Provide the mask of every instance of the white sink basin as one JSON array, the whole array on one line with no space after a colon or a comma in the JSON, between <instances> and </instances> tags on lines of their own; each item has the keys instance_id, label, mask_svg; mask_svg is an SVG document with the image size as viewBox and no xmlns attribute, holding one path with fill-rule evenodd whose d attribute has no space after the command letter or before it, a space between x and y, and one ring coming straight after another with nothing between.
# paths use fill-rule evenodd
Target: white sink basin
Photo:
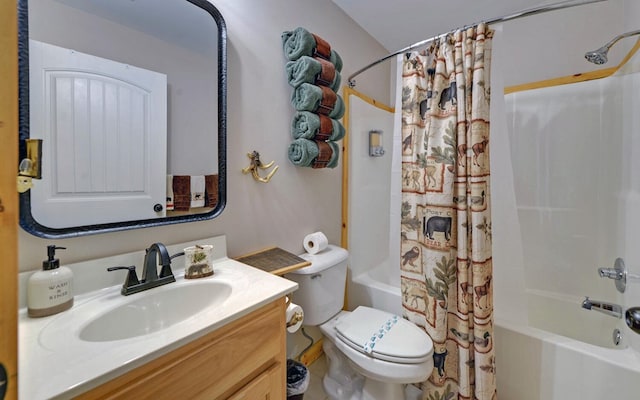
<instances>
[{"instance_id":1,"label":"white sink basin","mask_svg":"<svg viewBox=\"0 0 640 400\"><path fill-rule=\"evenodd\" d=\"M79 337L82 341L96 342L113 341L131 338L155 332L174 325L199 313L207 308L223 302L231 293L231 286L223 282L212 281L205 284L174 286L167 286L165 291L153 291L157 288L131 296L131 301L98 315L80 330Z\"/></svg>"},{"instance_id":2,"label":"white sink basin","mask_svg":"<svg viewBox=\"0 0 640 400\"><path fill-rule=\"evenodd\" d=\"M97 296L52 319L40 332L39 341L44 347L53 350L59 350L71 344L109 342L140 338L172 327L219 309L232 293L232 283L224 280L205 279L201 280L183 280L124 297L114 290L106 294Z\"/></svg>"}]
</instances>

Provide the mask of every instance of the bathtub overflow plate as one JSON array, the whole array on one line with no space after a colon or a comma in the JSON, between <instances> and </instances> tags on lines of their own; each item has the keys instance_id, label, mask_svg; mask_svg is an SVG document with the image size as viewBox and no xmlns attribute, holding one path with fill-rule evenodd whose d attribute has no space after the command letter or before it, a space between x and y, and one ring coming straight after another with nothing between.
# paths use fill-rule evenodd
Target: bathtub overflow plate
<instances>
[{"instance_id":1,"label":"bathtub overflow plate","mask_svg":"<svg viewBox=\"0 0 640 400\"><path fill-rule=\"evenodd\" d=\"M619 329L618 330L617 328L613 330L613 336L612 334L613 343L616 347L617 346L621 343L622 337L622 335Z\"/></svg>"}]
</instances>

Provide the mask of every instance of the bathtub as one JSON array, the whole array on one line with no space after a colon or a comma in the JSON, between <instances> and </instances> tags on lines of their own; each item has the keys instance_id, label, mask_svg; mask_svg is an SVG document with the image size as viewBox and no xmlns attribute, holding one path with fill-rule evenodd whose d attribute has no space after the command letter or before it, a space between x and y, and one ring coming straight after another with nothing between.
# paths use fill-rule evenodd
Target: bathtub
<instances>
[{"instance_id":1,"label":"bathtub","mask_svg":"<svg viewBox=\"0 0 640 400\"><path fill-rule=\"evenodd\" d=\"M625 335L635 334L623 326L621 320L580 308L581 299L538 291L527 291L529 325L514 323L496 316L494 329L498 394L500 400L631 400L640 398L640 354L626 345ZM349 309L359 305L366 305L396 313L401 313L400 289L388 276L389 267L382 264L366 273L350 277L348 284ZM622 330L623 340L617 347L613 344L612 333L615 328Z\"/></svg>"},{"instance_id":2,"label":"bathtub","mask_svg":"<svg viewBox=\"0 0 640 400\"><path fill-rule=\"evenodd\" d=\"M398 315L402 315L402 307L400 295L400 276L398 271L397 281L390 276L388 266L392 265L390 260L379 264L364 273L354 275L350 266L348 272L347 297L349 310L352 310L359 305L369 306L378 309L387 311Z\"/></svg>"}]
</instances>

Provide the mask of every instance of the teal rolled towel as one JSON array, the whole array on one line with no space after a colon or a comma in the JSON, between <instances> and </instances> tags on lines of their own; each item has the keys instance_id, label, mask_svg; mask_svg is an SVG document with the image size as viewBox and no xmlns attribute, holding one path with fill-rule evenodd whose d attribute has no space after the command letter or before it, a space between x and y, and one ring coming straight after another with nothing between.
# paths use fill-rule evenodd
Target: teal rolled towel
<instances>
[{"instance_id":1,"label":"teal rolled towel","mask_svg":"<svg viewBox=\"0 0 640 400\"><path fill-rule=\"evenodd\" d=\"M345 134L345 130L343 126L339 121L307 111L299 111L294 116L292 120L292 136L296 139L300 138L311 139L337 141L342 139ZM330 122L331 128L330 132L324 132L324 129L321 129L321 119L325 118Z\"/></svg>"},{"instance_id":2,"label":"teal rolled towel","mask_svg":"<svg viewBox=\"0 0 640 400\"><path fill-rule=\"evenodd\" d=\"M330 142L318 142L302 138L300 138L293 141L288 148L288 157L293 164L297 166L306 167L323 168L321 167L334 168L337 166L339 157L339 147L337 143L329 141ZM322 145L325 144L329 146L332 152L327 164L326 165L317 165L317 159L320 154L319 145Z\"/></svg>"},{"instance_id":3,"label":"teal rolled towel","mask_svg":"<svg viewBox=\"0 0 640 400\"><path fill-rule=\"evenodd\" d=\"M341 82L341 76L332 64L327 61L307 56L303 56L295 61L288 61L285 68L287 75L288 83L295 88L299 86L303 83L308 83L327 86L335 92L338 90ZM324 62L324 71L323 69Z\"/></svg>"},{"instance_id":4,"label":"teal rolled towel","mask_svg":"<svg viewBox=\"0 0 640 400\"><path fill-rule=\"evenodd\" d=\"M325 88L307 83L304 83L295 89L292 95L291 102L292 106L298 111L306 111L317 112L326 115L334 119L340 119L344 114L344 104L342 98L330 89L326 87ZM334 103L330 108L326 105L331 103Z\"/></svg>"},{"instance_id":5,"label":"teal rolled towel","mask_svg":"<svg viewBox=\"0 0 640 400\"><path fill-rule=\"evenodd\" d=\"M324 42L325 45L329 45L316 35L301 27L299 27L292 31L285 31L281 35L285 57L292 62L303 56L314 56L318 47L317 39ZM323 57L333 63L339 73L342 69L343 63L341 57L336 51L331 49L328 55L323 55ZM320 52L327 46L320 46Z\"/></svg>"}]
</instances>

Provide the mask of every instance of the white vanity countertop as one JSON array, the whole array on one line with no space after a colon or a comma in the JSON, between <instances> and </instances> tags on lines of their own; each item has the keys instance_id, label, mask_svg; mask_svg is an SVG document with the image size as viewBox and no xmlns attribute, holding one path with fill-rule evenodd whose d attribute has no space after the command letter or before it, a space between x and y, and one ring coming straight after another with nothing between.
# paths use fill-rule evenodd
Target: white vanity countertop
<instances>
[{"instance_id":1,"label":"white vanity countertop","mask_svg":"<svg viewBox=\"0 0 640 400\"><path fill-rule=\"evenodd\" d=\"M201 284L206 280L216 280L230 284L233 288L230 296L221 304L213 306L198 314L172 326L149 334L122 340L102 342L88 342L80 340L76 329L69 328L68 337L57 337L53 342L49 339L43 340L42 332L59 317L68 319L85 314L92 301L99 298L101 302L112 302L116 306L132 299L137 295L125 296L120 295L121 284L83 294L77 295L72 309L56 315L42 318L28 318L25 308L19 311L19 398L31 400L72 397L91 389L219 328L265 305L294 291L297 287L296 283L265 272L225 257L214 260L214 276L192 280L185 280L180 272L176 273L177 282L149 290L159 290L175 285Z\"/></svg>"}]
</instances>

